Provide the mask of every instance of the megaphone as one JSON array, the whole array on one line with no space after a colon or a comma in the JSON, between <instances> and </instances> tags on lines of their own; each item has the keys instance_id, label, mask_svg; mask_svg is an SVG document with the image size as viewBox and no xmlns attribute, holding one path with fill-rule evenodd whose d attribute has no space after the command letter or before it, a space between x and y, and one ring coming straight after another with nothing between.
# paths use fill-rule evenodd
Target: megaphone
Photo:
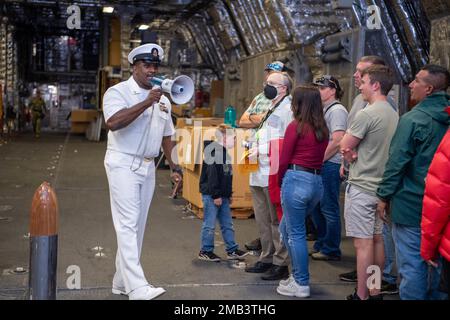
<instances>
[{"instance_id":1,"label":"megaphone","mask_svg":"<svg viewBox=\"0 0 450 320\"><path fill-rule=\"evenodd\" d=\"M156 77L152 77L150 82L154 85L160 86L163 92L165 92L169 94L173 102L177 104L183 104L188 102L192 97L194 93L194 84L192 79L185 75L181 75L172 80Z\"/></svg>"}]
</instances>

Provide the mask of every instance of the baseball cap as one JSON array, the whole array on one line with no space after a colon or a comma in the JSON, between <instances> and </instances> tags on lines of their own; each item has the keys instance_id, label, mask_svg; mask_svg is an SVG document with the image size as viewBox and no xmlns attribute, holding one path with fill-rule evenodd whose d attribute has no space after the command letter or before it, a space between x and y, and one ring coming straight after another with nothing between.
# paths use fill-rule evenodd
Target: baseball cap
<instances>
[{"instance_id":1,"label":"baseball cap","mask_svg":"<svg viewBox=\"0 0 450 320\"><path fill-rule=\"evenodd\" d=\"M278 61L274 61L266 65L265 70L266 71L271 70L275 71L279 71L280 72L284 70L284 64L282 62Z\"/></svg>"}]
</instances>

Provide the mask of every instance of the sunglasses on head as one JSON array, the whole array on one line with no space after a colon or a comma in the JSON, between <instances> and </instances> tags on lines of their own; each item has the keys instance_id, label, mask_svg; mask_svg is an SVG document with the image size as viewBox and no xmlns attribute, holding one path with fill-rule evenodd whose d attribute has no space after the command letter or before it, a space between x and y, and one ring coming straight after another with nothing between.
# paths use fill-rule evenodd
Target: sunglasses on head
<instances>
[{"instance_id":1,"label":"sunglasses on head","mask_svg":"<svg viewBox=\"0 0 450 320\"><path fill-rule=\"evenodd\" d=\"M337 83L332 79L330 75L324 75L316 80L317 85L318 84L323 83L323 84L327 84L331 83L336 90L338 87Z\"/></svg>"}]
</instances>

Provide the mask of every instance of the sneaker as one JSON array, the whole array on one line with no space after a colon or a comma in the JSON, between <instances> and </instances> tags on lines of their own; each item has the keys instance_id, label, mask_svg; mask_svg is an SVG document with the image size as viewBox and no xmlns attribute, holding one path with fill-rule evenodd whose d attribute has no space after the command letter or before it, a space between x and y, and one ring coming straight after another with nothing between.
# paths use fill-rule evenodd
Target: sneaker
<instances>
[{"instance_id":1,"label":"sneaker","mask_svg":"<svg viewBox=\"0 0 450 320\"><path fill-rule=\"evenodd\" d=\"M372 300L376 301L383 300L383 296L381 293L377 295L369 295L369 296L368 300Z\"/></svg>"},{"instance_id":2,"label":"sneaker","mask_svg":"<svg viewBox=\"0 0 450 320\"><path fill-rule=\"evenodd\" d=\"M363 300L358 296L356 288L353 293L347 296L346 295L346 300Z\"/></svg>"},{"instance_id":3,"label":"sneaker","mask_svg":"<svg viewBox=\"0 0 450 320\"><path fill-rule=\"evenodd\" d=\"M392 295L400 293L398 287L396 283L391 284L386 281L382 280L380 293L383 294Z\"/></svg>"},{"instance_id":4,"label":"sneaker","mask_svg":"<svg viewBox=\"0 0 450 320\"><path fill-rule=\"evenodd\" d=\"M312 259L316 260L325 261L340 261L341 259L341 257L340 256L328 255L324 254L321 252L317 252L311 254Z\"/></svg>"},{"instance_id":5,"label":"sneaker","mask_svg":"<svg viewBox=\"0 0 450 320\"><path fill-rule=\"evenodd\" d=\"M221 260L222 259L211 251L200 251L199 256L198 254L198 259L206 261L215 262L220 262Z\"/></svg>"},{"instance_id":6,"label":"sneaker","mask_svg":"<svg viewBox=\"0 0 450 320\"><path fill-rule=\"evenodd\" d=\"M339 277L341 281L350 282L357 282L357 271L356 270L346 273L340 274Z\"/></svg>"},{"instance_id":7,"label":"sneaker","mask_svg":"<svg viewBox=\"0 0 450 320\"><path fill-rule=\"evenodd\" d=\"M358 296L357 292L357 289L355 288L354 292L346 297L346 300L363 300ZM379 295L369 295L369 297L365 300L375 300L373 301L379 300L383 300L383 295L381 294L377 294Z\"/></svg>"},{"instance_id":8,"label":"sneaker","mask_svg":"<svg viewBox=\"0 0 450 320\"><path fill-rule=\"evenodd\" d=\"M164 289L160 287L155 287L151 285L147 285L134 290L129 294L129 300L151 300L165 293L165 289Z\"/></svg>"},{"instance_id":9,"label":"sneaker","mask_svg":"<svg viewBox=\"0 0 450 320\"><path fill-rule=\"evenodd\" d=\"M234 251L227 253L227 259L230 260L243 260L244 257L249 254L249 252L245 252L241 250L237 249L234 250Z\"/></svg>"},{"instance_id":10,"label":"sneaker","mask_svg":"<svg viewBox=\"0 0 450 320\"><path fill-rule=\"evenodd\" d=\"M310 287L308 286L303 286L299 285L296 281L291 281L286 285L282 285L280 284L277 288L277 292L282 295L287 296L305 298L310 296Z\"/></svg>"},{"instance_id":11,"label":"sneaker","mask_svg":"<svg viewBox=\"0 0 450 320\"><path fill-rule=\"evenodd\" d=\"M289 279L280 280L279 285L283 286L287 286L291 281L295 281L294 278L293 274L291 273L288 278Z\"/></svg>"}]
</instances>

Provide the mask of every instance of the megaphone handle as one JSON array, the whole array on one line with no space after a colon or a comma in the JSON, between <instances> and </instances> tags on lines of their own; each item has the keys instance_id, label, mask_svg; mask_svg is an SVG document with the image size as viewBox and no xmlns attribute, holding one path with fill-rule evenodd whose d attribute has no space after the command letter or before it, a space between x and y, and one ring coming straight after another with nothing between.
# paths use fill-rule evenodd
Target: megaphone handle
<instances>
[{"instance_id":1,"label":"megaphone handle","mask_svg":"<svg viewBox=\"0 0 450 320\"><path fill-rule=\"evenodd\" d=\"M162 92L162 87L159 85L154 84L151 90L156 89L160 89ZM158 102L154 102L152 106L152 107L156 104L160 102L161 101L156 101Z\"/></svg>"}]
</instances>

